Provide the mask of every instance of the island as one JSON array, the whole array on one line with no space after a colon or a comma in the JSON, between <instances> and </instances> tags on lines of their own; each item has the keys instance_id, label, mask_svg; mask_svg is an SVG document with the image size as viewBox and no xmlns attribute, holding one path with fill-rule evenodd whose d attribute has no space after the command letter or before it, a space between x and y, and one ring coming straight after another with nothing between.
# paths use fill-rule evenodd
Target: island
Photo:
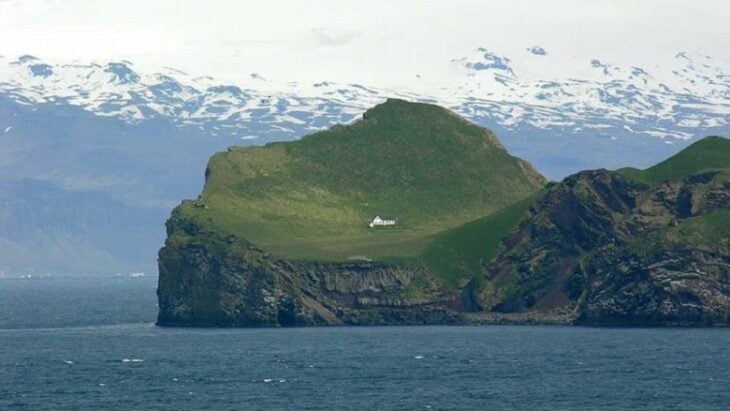
<instances>
[{"instance_id":1,"label":"island","mask_svg":"<svg viewBox=\"0 0 730 411\"><path fill-rule=\"evenodd\" d=\"M366 111L359 121L312 134L299 140L256 147L233 147L210 158L203 193L196 199L182 201L167 221L167 240L159 255L159 326L258 327L333 325L503 324L571 324L625 326L726 326L730 321L730 139L706 137L650 169L593 170L580 172L558 183L549 182L527 162L509 154L490 130L476 126L441 106L391 99Z\"/></svg>"}]
</instances>

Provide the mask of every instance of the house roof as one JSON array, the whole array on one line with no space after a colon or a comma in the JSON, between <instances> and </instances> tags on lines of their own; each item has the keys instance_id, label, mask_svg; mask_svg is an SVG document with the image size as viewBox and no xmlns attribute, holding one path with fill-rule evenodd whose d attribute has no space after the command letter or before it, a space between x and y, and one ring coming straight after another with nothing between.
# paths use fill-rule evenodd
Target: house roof
<instances>
[{"instance_id":1,"label":"house roof","mask_svg":"<svg viewBox=\"0 0 730 411\"><path fill-rule=\"evenodd\" d=\"M383 220L396 220L398 219L394 216L387 215L381 214L377 214L373 219L377 217L379 217Z\"/></svg>"}]
</instances>

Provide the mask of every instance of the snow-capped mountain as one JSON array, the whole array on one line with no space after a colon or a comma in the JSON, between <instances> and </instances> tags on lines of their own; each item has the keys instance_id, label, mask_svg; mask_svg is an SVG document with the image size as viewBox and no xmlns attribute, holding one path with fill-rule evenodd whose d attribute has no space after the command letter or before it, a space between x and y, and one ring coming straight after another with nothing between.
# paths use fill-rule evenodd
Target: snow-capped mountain
<instances>
[{"instance_id":1,"label":"snow-capped mountain","mask_svg":"<svg viewBox=\"0 0 730 411\"><path fill-rule=\"evenodd\" d=\"M155 73L140 73L135 70L133 63L126 61L110 62L102 64L78 64L48 63L27 54L15 60L0 59L0 92L19 104L65 104L81 108L96 115L117 118L131 124L137 124L146 120L165 119L180 127L194 127L205 131L211 136L235 136L263 141L279 138L293 138L338 123L349 122L366 108L380 101L385 93L355 85L342 86L326 82L312 84L306 87L296 84L274 84L255 74L248 75L240 84L222 84L209 77L194 77L175 69L165 68ZM401 97L414 98L405 93Z\"/></svg>"},{"instance_id":2,"label":"snow-capped mountain","mask_svg":"<svg viewBox=\"0 0 730 411\"><path fill-rule=\"evenodd\" d=\"M290 140L339 123L350 123L365 110L389 97L431 102L451 108L472 121L493 129L511 152L532 162L545 175L555 180L581 169L649 165L664 159L697 138L713 134L730 136L730 65L727 61L681 52L652 67L614 63L602 58L585 59L562 55L539 46L531 46L506 56L483 48L444 63L445 73L437 79L416 74L399 90L357 84L276 82L261 74L246 74L234 83L188 74L168 67L150 71L138 69L132 61L94 63L49 61L26 55L16 58L0 57L0 272L34 269L72 272L105 270L154 271L155 253L164 238L164 220L175 203L199 193L208 156L231 145L260 144L275 140Z\"/></svg>"},{"instance_id":3,"label":"snow-capped mountain","mask_svg":"<svg viewBox=\"0 0 730 411\"><path fill-rule=\"evenodd\" d=\"M213 136L222 135L262 141L293 138L338 123L349 122L367 108L387 97L399 97L435 102L447 106L475 121L511 130L529 127L561 134L574 133L612 136L630 134L676 139L689 139L727 126L730 122L730 62L680 51L665 65L652 67L622 66L599 59L569 59L571 70L565 69L565 58L554 59L549 51L538 45L518 52L515 57L499 55L481 47L467 56L453 59L450 72L440 84L417 78L412 87L415 92L382 89L355 84L337 84L325 81L309 84L272 82L257 74L244 75L237 84L223 84L209 77L195 77L168 67L153 73L137 72L132 62L126 61L88 64L48 62L27 55L14 59L0 58L0 92L21 104L70 104L101 116L113 116L131 123L152 119L168 119L180 127L199 127Z\"/></svg>"},{"instance_id":4,"label":"snow-capped mountain","mask_svg":"<svg viewBox=\"0 0 730 411\"><path fill-rule=\"evenodd\" d=\"M598 59L573 62L580 77L558 76L546 50L536 46L528 49L529 58L522 58L521 67L515 67L509 58L497 55L481 48L472 56L454 60L453 63L463 68L468 79L454 91L454 96L465 96L470 100L461 111L466 114L491 116L483 110L487 108L498 123L507 127L526 124L539 128L588 133L592 130L622 128L632 134L671 138L688 139L697 136L697 130L725 127L730 120L730 62L718 61L707 56L679 53L673 58L671 66L647 68L615 65Z\"/></svg>"}]
</instances>

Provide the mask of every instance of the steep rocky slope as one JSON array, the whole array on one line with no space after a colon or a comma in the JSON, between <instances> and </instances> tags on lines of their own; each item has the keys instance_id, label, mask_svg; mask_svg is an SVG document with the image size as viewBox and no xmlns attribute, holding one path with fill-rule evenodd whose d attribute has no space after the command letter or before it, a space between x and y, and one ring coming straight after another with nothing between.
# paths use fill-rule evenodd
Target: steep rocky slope
<instances>
[{"instance_id":1,"label":"steep rocky slope","mask_svg":"<svg viewBox=\"0 0 730 411\"><path fill-rule=\"evenodd\" d=\"M502 250L488 266L486 280L476 296L481 310L513 313L524 312L570 312L578 323L614 325L695 325L728 324L730 311L730 141L719 138L708 138L695 144L673 158L646 171L628 170L613 172L602 170L581 172L552 187L542 199L533 204L526 217L505 241Z\"/></svg>"},{"instance_id":2,"label":"steep rocky slope","mask_svg":"<svg viewBox=\"0 0 730 411\"><path fill-rule=\"evenodd\" d=\"M221 238L212 233L200 233L198 228L174 217L167 224L172 236L160 253L160 284L158 291L160 311L157 324L184 326L268 326L414 324L447 324L465 321L459 310L450 309L461 300L458 292L441 287L429 277L424 267L416 265L401 265L364 261L322 263L285 260L274 256L235 236Z\"/></svg>"}]
</instances>

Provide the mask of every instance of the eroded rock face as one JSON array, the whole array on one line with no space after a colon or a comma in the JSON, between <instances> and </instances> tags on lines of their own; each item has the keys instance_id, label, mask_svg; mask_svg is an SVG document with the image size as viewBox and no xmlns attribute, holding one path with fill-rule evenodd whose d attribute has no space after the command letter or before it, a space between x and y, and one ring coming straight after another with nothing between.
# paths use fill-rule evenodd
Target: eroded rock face
<instances>
[{"instance_id":1,"label":"eroded rock face","mask_svg":"<svg viewBox=\"0 0 730 411\"><path fill-rule=\"evenodd\" d=\"M650 255L628 254L624 251L611 252L607 250L593 260L591 280L586 289L579 322L594 325L667 325L685 326L724 325L730 324L730 259L728 255L695 248L684 248L680 246L675 248L664 248Z\"/></svg>"},{"instance_id":2,"label":"eroded rock face","mask_svg":"<svg viewBox=\"0 0 730 411\"><path fill-rule=\"evenodd\" d=\"M219 239L215 235L196 232L194 226L178 221L173 217L168 223L169 236L167 244L160 252L160 272L158 294L160 310L157 324L181 326L293 326L350 324L365 325L409 324L451 324L464 321L458 307L460 296L456 293L439 290L435 284L422 280L428 278L421 267L407 267L365 262L341 263L316 263L294 262L278 259L237 238Z\"/></svg>"},{"instance_id":3,"label":"eroded rock face","mask_svg":"<svg viewBox=\"0 0 730 411\"><path fill-rule=\"evenodd\" d=\"M716 211L730 208L730 185L725 176L712 172L697 174L678 182L668 182L653 186L627 180L618 173L599 170L579 173L553 188L531 208L528 215L505 242L503 250L489 265L486 286L480 289L477 299L484 310L501 312L554 311L572 310L578 323L601 325L726 325L730 323L730 239L724 234L715 242L682 232L689 221Z\"/></svg>"}]
</instances>

